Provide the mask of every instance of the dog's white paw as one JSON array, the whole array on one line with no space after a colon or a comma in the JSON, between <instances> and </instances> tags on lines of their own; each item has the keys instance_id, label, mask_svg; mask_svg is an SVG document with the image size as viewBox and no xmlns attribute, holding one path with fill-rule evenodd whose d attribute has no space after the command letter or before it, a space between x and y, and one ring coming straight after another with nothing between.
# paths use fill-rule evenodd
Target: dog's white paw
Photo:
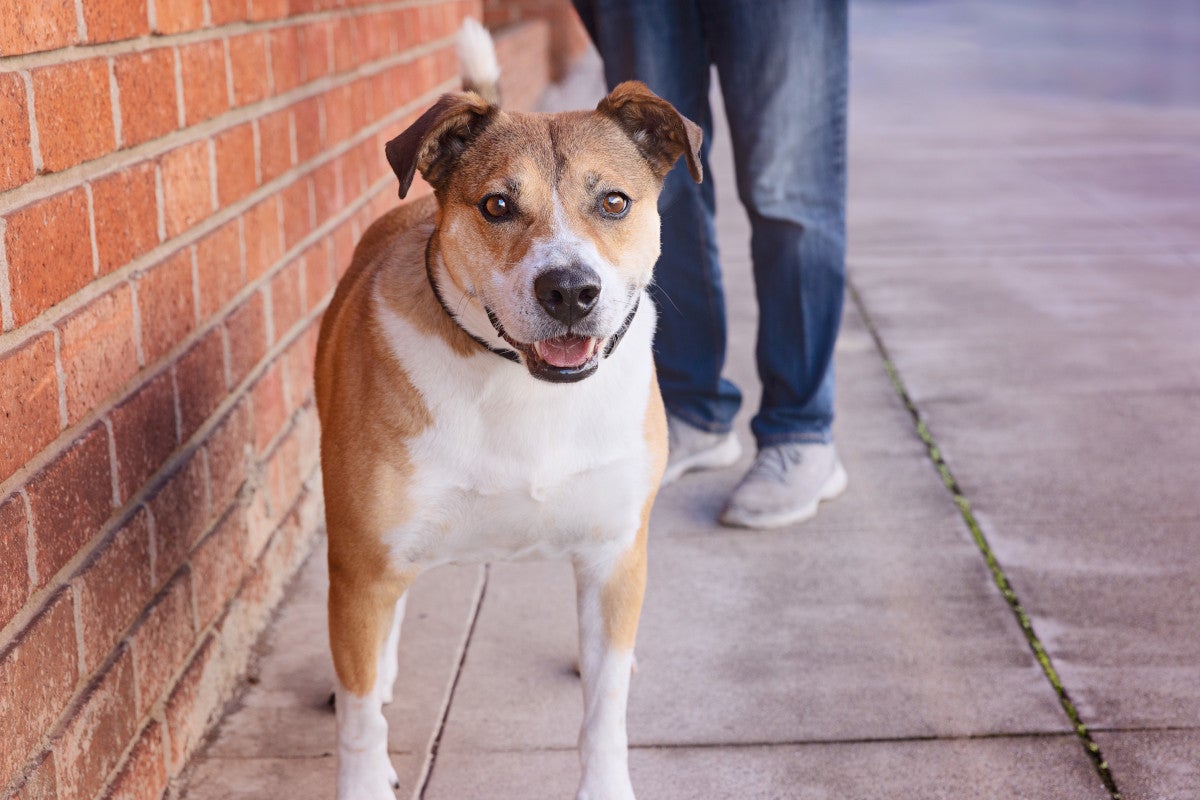
<instances>
[{"instance_id":1,"label":"dog's white paw","mask_svg":"<svg viewBox=\"0 0 1200 800\"><path fill-rule=\"evenodd\" d=\"M398 776L385 749L374 750L362 752L339 752L337 787L337 800L395 800L395 791L399 786Z\"/></svg>"}]
</instances>

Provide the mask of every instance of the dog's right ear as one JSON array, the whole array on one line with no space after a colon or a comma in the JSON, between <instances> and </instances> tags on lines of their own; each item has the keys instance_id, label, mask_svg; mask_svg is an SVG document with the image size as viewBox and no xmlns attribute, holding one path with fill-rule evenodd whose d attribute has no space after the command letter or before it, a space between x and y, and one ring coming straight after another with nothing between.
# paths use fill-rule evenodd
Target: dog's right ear
<instances>
[{"instance_id":1,"label":"dog's right ear","mask_svg":"<svg viewBox=\"0 0 1200 800\"><path fill-rule=\"evenodd\" d=\"M386 144L385 150L388 161L399 180L399 197L404 198L410 189L415 170L419 169L425 179L436 191L440 190L449 171L470 143L488 124L498 109L473 92L446 93L404 132Z\"/></svg>"}]
</instances>

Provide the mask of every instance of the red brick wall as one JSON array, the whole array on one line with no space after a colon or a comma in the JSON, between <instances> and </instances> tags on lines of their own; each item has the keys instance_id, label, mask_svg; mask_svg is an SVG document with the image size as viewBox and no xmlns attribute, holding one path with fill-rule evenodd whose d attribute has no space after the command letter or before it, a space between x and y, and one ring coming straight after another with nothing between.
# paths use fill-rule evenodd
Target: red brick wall
<instances>
[{"instance_id":1,"label":"red brick wall","mask_svg":"<svg viewBox=\"0 0 1200 800\"><path fill-rule=\"evenodd\" d=\"M397 200L382 147L442 91L458 87L453 37L464 15L481 15L480 0L6 0L0 28L0 798L158 798L200 740L247 660L251 644L322 523L311 371L319 317L362 229ZM532 102L546 73L544 64L510 81L515 105ZM545 31L527 46L502 41L502 53L546 51Z\"/></svg>"},{"instance_id":2,"label":"red brick wall","mask_svg":"<svg viewBox=\"0 0 1200 800\"><path fill-rule=\"evenodd\" d=\"M550 75L555 80L559 80L579 56L590 47L590 40L570 0L483 0L484 23L492 28L502 28L515 23L541 20L547 23L550 37Z\"/></svg>"}]
</instances>

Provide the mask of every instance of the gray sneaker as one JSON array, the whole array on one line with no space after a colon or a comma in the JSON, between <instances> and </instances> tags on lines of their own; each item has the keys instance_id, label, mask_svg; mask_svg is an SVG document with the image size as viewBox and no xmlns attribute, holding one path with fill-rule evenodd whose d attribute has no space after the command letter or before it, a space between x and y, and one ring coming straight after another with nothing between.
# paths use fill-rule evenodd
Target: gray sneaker
<instances>
[{"instance_id":1,"label":"gray sneaker","mask_svg":"<svg viewBox=\"0 0 1200 800\"><path fill-rule=\"evenodd\" d=\"M721 468L729 466L736 462L741 454L741 448L734 433L712 433L695 428L669 413L667 418L669 441L668 462L660 484L664 487L689 471Z\"/></svg>"},{"instance_id":2,"label":"gray sneaker","mask_svg":"<svg viewBox=\"0 0 1200 800\"><path fill-rule=\"evenodd\" d=\"M814 516L820 501L834 498L843 492L847 485L847 476L832 444L801 444L797 443L765 447L759 451L751 468L732 493L720 518L721 523L728 526L755 528L772 528L806 520Z\"/></svg>"}]
</instances>

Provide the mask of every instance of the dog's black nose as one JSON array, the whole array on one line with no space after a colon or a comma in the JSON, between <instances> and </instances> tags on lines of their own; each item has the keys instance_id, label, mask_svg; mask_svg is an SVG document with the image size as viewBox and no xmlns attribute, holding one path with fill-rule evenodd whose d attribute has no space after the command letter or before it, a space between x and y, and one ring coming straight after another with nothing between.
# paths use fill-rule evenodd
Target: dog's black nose
<instances>
[{"instance_id":1,"label":"dog's black nose","mask_svg":"<svg viewBox=\"0 0 1200 800\"><path fill-rule=\"evenodd\" d=\"M571 268L552 268L538 275L534 282L534 293L539 303L552 318L569 325L584 317L591 312L599 298L601 290L599 276L587 267L573 267Z\"/></svg>"}]
</instances>

